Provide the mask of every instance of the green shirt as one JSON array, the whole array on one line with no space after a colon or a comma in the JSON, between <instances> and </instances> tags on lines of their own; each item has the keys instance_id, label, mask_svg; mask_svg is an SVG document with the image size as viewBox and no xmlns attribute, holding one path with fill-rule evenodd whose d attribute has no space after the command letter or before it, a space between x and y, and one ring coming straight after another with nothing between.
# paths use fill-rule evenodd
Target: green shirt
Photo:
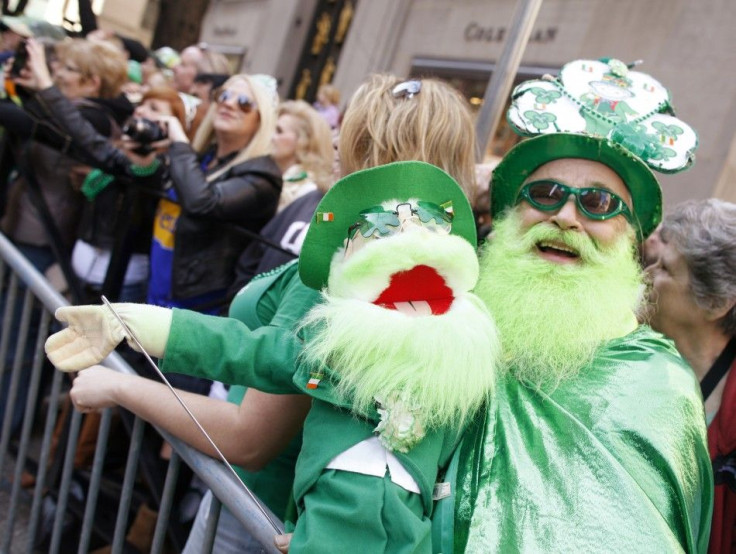
<instances>
[{"instance_id":1,"label":"green shirt","mask_svg":"<svg viewBox=\"0 0 736 554\"><path fill-rule=\"evenodd\" d=\"M305 422L302 452L297 463L297 475L293 486L296 503L313 486L322 470L332 458L372 435L379 418L375 410L365 418L356 417L334 399L328 379L323 380L317 389L307 389L310 375L309 368L299 363L302 341L292 330L295 314L303 315L320 300L319 294L301 283L296 264L289 264L269 274L270 286L263 288L264 281L256 280L241 293L245 297L257 297L260 303L269 303L279 296L278 308L269 325L251 330L237 320L207 316L185 310L174 310L171 330L162 367L163 371L176 371L249 387L276 394L306 393L315 399ZM457 441L459 430L432 430L420 444L408 453L395 453L422 491L423 509L428 516L432 510L432 492L438 467L447 461ZM237 308L239 312L254 308L258 304L252 303Z\"/></svg>"}]
</instances>

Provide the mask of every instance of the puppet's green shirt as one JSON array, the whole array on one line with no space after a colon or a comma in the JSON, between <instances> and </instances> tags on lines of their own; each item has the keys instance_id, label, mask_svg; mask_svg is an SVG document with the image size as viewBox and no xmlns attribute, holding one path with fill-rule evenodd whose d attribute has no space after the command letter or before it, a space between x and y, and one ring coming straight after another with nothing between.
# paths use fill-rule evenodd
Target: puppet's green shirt
<instances>
[{"instance_id":1,"label":"puppet's green shirt","mask_svg":"<svg viewBox=\"0 0 736 554\"><path fill-rule=\"evenodd\" d=\"M238 320L208 316L185 310L174 310L170 334L161 369L196 375L277 394L305 393L315 399L304 425L302 447L297 463L294 484L294 498L301 518L291 546L297 551L346 552L358 545L363 552L431 552L429 519L433 508L432 497L438 468L447 463L458 441L459 429L437 429L428 432L424 439L407 453L393 452L420 489L420 495L409 493L387 479L373 477L366 479L349 471L324 470L332 459L354 446L372 437L379 418L376 410L359 417L337 401L329 378L324 378L316 388L309 388L310 368L299 362L302 340L293 332L293 325L281 326L282 321L293 322L293 312L304 313L319 300L318 294L302 284L293 263L251 283L234 302L238 303L239 319L249 321L251 310L274 312L270 325L250 330ZM350 498L331 498L328 492L333 490L350 491ZM361 525L346 527L347 522Z\"/></svg>"}]
</instances>

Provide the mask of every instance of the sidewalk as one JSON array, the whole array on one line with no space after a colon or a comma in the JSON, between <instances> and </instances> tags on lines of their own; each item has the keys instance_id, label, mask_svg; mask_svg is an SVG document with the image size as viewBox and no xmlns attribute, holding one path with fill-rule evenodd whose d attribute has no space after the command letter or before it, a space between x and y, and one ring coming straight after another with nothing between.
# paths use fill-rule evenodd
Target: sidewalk
<instances>
[{"instance_id":1,"label":"sidewalk","mask_svg":"<svg viewBox=\"0 0 736 554\"><path fill-rule=\"evenodd\" d=\"M8 554L19 554L26 551L26 546L28 542L28 529L33 489L21 490L15 518L11 548ZM12 485L11 481L14 467L7 467L7 463L11 458L6 461L6 466L0 479L0 535L3 543L6 537L4 536L6 523L8 518L8 511L10 507L10 494Z\"/></svg>"}]
</instances>

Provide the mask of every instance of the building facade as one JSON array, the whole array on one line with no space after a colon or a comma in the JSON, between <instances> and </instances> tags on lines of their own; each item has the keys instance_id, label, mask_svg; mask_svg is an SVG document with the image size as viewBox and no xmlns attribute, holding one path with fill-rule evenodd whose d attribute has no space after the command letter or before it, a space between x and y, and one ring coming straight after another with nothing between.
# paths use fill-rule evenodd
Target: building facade
<instances>
[{"instance_id":1,"label":"building facade","mask_svg":"<svg viewBox=\"0 0 736 554\"><path fill-rule=\"evenodd\" d=\"M370 72L389 72L401 75L436 75L451 81L478 107L489 78L501 54L518 0L211 0L202 26L201 40L229 55L243 71L269 73L277 77L282 97L303 97L311 101L320 82L332 82L342 91L343 103ZM517 81L547 73L556 73L561 65L576 58L614 57L627 62L644 60L639 69L653 76L669 87L678 116L696 128L700 141L696 163L690 171L661 178L667 206L685 199L715 196L736 202L736 77L732 74L736 63L736 3L732 0L544 0L522 59ZM127 18L126 28L151 29L152 2L141 0L104 0L103 14L111 22L124 4ZM504 149L503 139L491 148Z\"/></svg>"}]
</instances>

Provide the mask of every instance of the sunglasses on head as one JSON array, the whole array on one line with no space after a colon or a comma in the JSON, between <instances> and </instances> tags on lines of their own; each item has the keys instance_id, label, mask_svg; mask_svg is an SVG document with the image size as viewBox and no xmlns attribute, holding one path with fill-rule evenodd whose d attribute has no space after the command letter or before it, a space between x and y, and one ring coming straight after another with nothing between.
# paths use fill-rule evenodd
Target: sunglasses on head
<instances>
[{"instance_id":1,"label":"sunglasses on head","mask_svg":"<svg viewBox=\"0 0 736 554\"><path fill-rule=\"evenodd\" d=\"M227 102L232 99L236 99L237 104L240 110L245 113L249 113L255 109L255 104L247 94L241 93L237 93L228 89L223 89L216 98L216 103L221 104Z\"/></svg>"},{"instance_id":2,"label":"sunglasses on head","mask_svg":"<svg viewBox=\"0 0 736 554\"><path fill-rule=\"evenodd\" d=\"M433 220L435 225L427 227L436 232L450 233L453 216L452 212L434 203L422 201L418 201L415 207L408 203L398 205L395 211L388 210L379 205L361 211L358 220L348 228L348 240L354 238L358 232L365 238L377 235L383 237L395 234L400 232L401 222L399 216L399 210L403 205L410 209L412 216L417 216L420 221L426 224Z\"/></svg>"},{"instance_id":3,"label":"sunglasses on head","mask_svg":"<svg viewBox=\"0 0 736 554\"><path fill-rule=\"evenodd\" d=\"M532 207L542 211L552 211L560 209L568 199L570 195L574 195L578 209L588 218L594 220L606 220L621 214L631 223L633 218L630 210L622 198L607 189L595 187L573 188L550 179L532 181L523 186L517 198L517 204L525 199Z\"/></svg>"},{"instance_id":4,"label":"sunglasses on head","mask_svg":"<svg viewBox=\"0 0 736 554\"><path fill-rule=\"evenodd\" d=\"M398 84L392 89L391 93L394 98L405 98L412 99L416 94L420 93L422 84L420 80L409 80Z\"/></svg>"}]
</instances>

